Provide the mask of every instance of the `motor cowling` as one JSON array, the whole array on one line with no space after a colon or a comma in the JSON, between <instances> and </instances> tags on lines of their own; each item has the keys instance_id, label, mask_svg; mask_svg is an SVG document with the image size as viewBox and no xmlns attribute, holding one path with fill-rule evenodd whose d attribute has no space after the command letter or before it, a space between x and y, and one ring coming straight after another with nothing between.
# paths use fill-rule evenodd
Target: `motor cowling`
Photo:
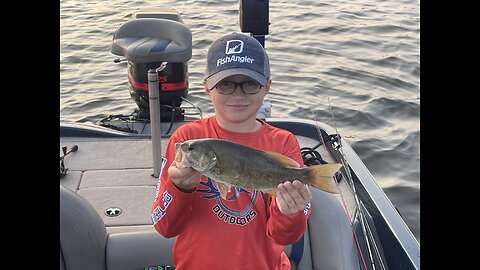
<instances>
[{"instance_id":1,"label":"motor cowling","mask_svg":"<svg viewBox=\"0 0 480 270\"><path fill-rule=\"evenodd\" d=\"M175 121L181 119L181 112L179 108L183 100L182 98L186 98L188 93L188 63L168 63L164 70L158 72L160 105L161 120L165 120L170 121L173 117ZM131 98L137 105L139 109L139 117L149 119L149 99L148 76L148 70L151 68L155 69L160 66L161 62L143 63L136 63L129 60L127 64L128 76L128 86Z\"/></svg>"}]
</instances>

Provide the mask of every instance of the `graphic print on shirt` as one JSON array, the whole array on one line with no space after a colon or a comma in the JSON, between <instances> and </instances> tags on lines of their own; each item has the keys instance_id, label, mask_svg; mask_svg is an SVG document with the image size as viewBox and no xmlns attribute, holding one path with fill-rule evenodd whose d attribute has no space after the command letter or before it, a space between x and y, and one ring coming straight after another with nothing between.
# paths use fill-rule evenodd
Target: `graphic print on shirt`
<instances>
[{"instance_id":1,"label":"graphic print on shirt","mask_svg":"<svg viewBox=\"0 0 480 270\"><path fill-rule=\"evenodd\" d=\"M164 157L162 157L162 162L160 170L160 172L157 182L157 186L156 188L154 200L156 200L158 198L160 187L161 175L164 168L167 162L167 159Z\"/></svg>"},{"instance_id":2,"label":"graphic print on shirt","mask_svg":"<svg viewBox=\"0 0 480 270\"><path fill-rule=\"evenodd\" d=\"M196 191L196 192L203 193L202 198L212 200L216 200L216 204L212 208L212 212L219 219L228 224L243 226L248 224L255 218L257 214L253 207L258 197L259 191L255 190L250 191L240 188L231 187L235 190L225 201L221 199L220 193L214 185L213 179L207 178L207 180L201 182ZM239 206L239 201L247 201L245 200L238 200L245 196L249 197L248 203L236 208L243 208L241 209L235 209L228 205L234 205Z\"/></svg>"},{"instance_id":3,"label":"graphic print on shirt","mask_svg":"<svg viewBox=\"0 0 480 270\"><path fill-rule=\"evenodd\" d=\"M162 219L165 215L168 207L172 201L173 200L171 195L166 191L164 191L162 197L163 203L163 207L159 206L161 205L156 206L151 215L151 218L152 224L155 224Z\"/></svg>"}]
</instances>

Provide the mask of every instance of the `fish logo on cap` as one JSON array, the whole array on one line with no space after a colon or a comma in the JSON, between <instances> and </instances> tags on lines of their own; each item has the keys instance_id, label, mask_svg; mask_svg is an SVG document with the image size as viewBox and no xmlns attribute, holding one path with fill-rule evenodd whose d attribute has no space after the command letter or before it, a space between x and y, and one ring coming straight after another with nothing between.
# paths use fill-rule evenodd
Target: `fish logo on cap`
<instances>
[{"instance_id":1,"label":"fish logo on cap","mask_svg":"<svg viewBox=\"0 0 480 270\"><path fill-rule=\"evenodd\" d=\"M226 44L226 50L225 52L227 55L232 54L239 54L243 52L243 48L244 44L243 41L239 40L228 40Z\"/></svg>"}]
</instances>

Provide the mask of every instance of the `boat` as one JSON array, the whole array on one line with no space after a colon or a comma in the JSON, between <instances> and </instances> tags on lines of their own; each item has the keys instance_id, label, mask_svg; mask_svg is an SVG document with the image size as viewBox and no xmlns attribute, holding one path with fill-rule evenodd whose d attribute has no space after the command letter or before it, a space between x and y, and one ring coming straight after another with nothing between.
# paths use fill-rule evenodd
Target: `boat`
<instances>
[{"instance_id":1,"label":"boat","mask_svg":"<svg viewBox=\"0 0 480 270\"><path fill-rule=\"evenodd\" d=\"M121 269L175 269L172 256L172 249L175 238L164 238L152 226L150 210L155 195L162 159L154 153L162 153L171 134L181 125L203 117L201 110L188 100L188 62L192 52L191 33L176 10L167 8L138 9L132 13L132 17L115 31L111 49L112 53L124 57L116 61L127 61L129 73L128 87L132 97L139 107L131 115L112 115L95 123L60 123L60 269ZM420 269L420 245L393 204L376 182L373 176L345 138L331 125L313 120L271 117L271 104L265 103L256 115L271 125L291 131L299 141L305 166L327 163L342 163L342 168L335 175L340 194L331 194L312 188L311 212L306 232L298 242L284 248L290 259L292 269L327 269L331 270L366 269ZM268 1L240 1L241 28L263 42L268 26ZM148 50L139 46L129 46L140 38L149 40L145 46L164 49ZM166 39L175 42L175 46L165 50Z\"/></svg>"}]
</instances>

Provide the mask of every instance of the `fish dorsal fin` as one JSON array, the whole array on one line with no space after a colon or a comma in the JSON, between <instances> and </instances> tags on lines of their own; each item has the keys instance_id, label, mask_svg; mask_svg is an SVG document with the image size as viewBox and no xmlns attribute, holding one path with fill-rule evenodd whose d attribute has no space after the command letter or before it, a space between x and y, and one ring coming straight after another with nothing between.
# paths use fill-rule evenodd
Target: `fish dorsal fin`
<instances>
[{"instance_id":1,"label":"fish dorsal fin","mask_svg":"<svg viewBox=\"0 0 480 270\"><path fill-rule=\"evenodd\" d=\"M219 191L222 198L225 199L227 194L230 190L231 189L231 185L226 184L221 182L215 182L215 185L218 190Z\"/></svg>"},{"instance_id":2,"label":"fish dorsal fin","mask_svg":"<svg viewBox=\"0 0 480 270\"><path fill-rule=\"evenodd\" d=\"M264 151L265 155L280 162L283 166L291 168L299 168L299 163L294 160L286 156L276 152Z\"/></svg>"}]
</instances>

